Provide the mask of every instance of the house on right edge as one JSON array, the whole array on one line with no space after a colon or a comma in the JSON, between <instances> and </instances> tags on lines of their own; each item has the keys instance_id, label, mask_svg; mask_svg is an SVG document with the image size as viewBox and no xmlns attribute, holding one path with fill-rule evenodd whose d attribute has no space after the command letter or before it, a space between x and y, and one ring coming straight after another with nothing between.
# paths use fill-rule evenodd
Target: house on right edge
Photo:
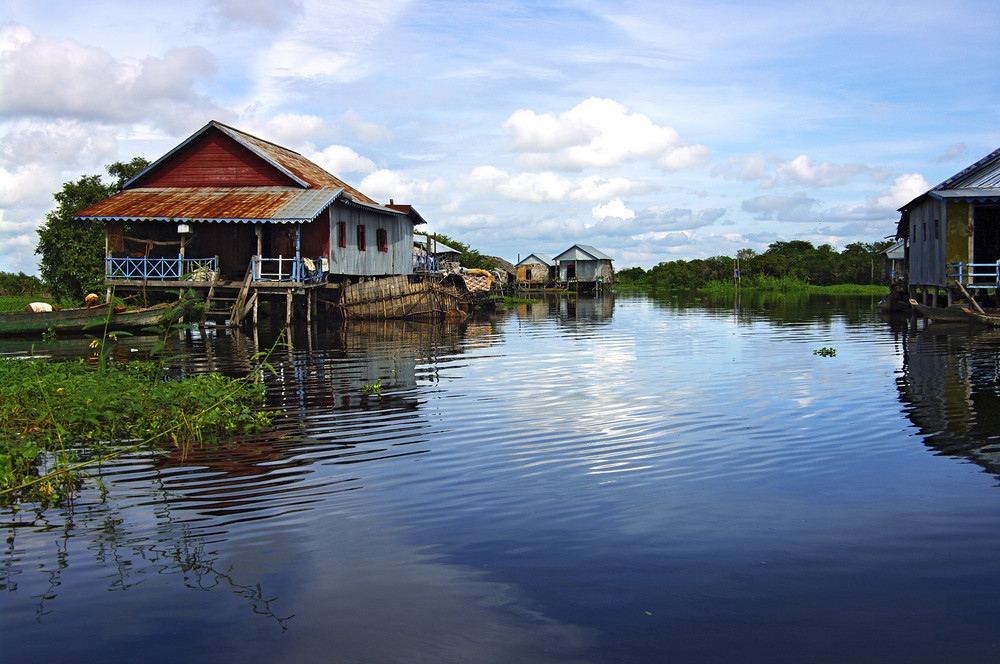
<instances>
[{"instance_id":1,"label":"house on right edge","mask_svg":"<svg viewBox=\"0 0 1000 664\"><path fill-rule=\"evenodd\" d=\"M967 292L978 299L988 299L990 289L999 298L1000 280L1000 148L899 208L901 215L897 228L896 238L907 241L907 274L910 297L921 298L926 305L938 306L940 295L946 296L948 306Z\"/></svg>"}]
</instances>

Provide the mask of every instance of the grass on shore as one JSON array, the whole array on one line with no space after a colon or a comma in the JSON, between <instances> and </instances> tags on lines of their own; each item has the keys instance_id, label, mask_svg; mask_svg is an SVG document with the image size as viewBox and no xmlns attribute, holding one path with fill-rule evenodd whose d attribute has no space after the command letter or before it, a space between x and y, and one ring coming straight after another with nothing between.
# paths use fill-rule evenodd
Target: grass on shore
<instances>
[{"instance_id":1,"label":"grass on shore","mask_svg":"<svg viewBox=\"0 0 1000 664\"><path fill-rule=\"evenodd\" d=\"M888 286L882 285L850 284L840 284L825 286L814 285L794 278L777 279L764 277L743 281L740 290L746 291L783 293L792 292L804 292L821 295L863 295L882 296L888 294L889 290ZM731 294L737 291L736 285L730 281L725 282L713 281L694 289L712 294ZM645 291L654 290L649 284L634 282L619 283L616 287L621 290Z\"/></svg>"}]
</instances>

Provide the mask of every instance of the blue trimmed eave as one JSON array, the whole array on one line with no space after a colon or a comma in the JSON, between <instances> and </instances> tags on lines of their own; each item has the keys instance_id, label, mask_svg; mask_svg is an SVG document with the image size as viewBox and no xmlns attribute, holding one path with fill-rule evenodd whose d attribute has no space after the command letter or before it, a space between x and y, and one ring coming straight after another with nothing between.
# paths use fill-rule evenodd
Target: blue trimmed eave
<instances>
[{"instance_id":1,"label":"blue trimmed eave","mask_svg":"<svg viewBox=\"0 0 1000 664\"><path fill-rule=\"evenodd\" d=\"M960 200L968 202L985 203L995 203L1000 202L1000 189L994 188L988 189L950 189L928 192L929 196L938 200Z\"/></svg>"}]
</instances>

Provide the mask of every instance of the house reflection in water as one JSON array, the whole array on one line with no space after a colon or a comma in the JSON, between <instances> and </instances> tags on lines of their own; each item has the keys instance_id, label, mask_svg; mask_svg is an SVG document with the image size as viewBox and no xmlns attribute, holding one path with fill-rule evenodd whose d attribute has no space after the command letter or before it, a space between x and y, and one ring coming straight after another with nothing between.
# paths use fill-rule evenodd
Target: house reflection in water
<instances>
[{"instance_id":1,"label":"house reflection in water","mask_svg":"<svg viewBox=\"0 0 1000 664\"><path fill-rule=\"evenodd\" d=\"M288 343L238 334L204 338L204 349L175 360L187 370L209 370L231 375L245 375L263 361L268 368L258 370L267 386L267 407L278 413L270 430L212 446L177 449L157 460L157 468L184 466L212 473L208 482L203 473L172 472L163 483L175 492L177 503L209 512L255 510L273 498L258 490L250 502L243 499L251 478L268 477L267 487L275 490L302 481L315 461L338 464L428 452L432 423L419 411L425 400L419 385L438 382L441 368L471 349L491 345L497 334L494 324L472 321L457 325L391 320L387 321L354 321L320 332L299 328ZM345 479L335 490L351 490L353 474ZM266 358L258 353L274 346Z\"/></svg>"},{"instance_id":2,"label":"house reflection in water","mask_svg":"<svg viewBox=\"0 0 1000 664\"><path fill-rule=\"evenodd\" d=\"M536 320L553 319L564 325L574 325L580 322L591 324L601 324L608 323L612 320L615 304L615 297L613 293L605 293L599 296L567 294L530 294L532 302L517 304L516 311L519 318Z\"/></svg>"},{"instance_id":3,"label":"house reflection in water","mask_svg":"<svg viewBox=\"0 0 1000 664\"><path fill-rule=\"evenodd\" d=\"M924 438L924 442L939 454L969 459L993 474L1000 476L1000 395L996 386L1000 370L996 349L1000 339L1000 329L929 325L906 339L904 372L897 380L900 399L905 405L904 412Z\"/></svg>"}]
</instances>

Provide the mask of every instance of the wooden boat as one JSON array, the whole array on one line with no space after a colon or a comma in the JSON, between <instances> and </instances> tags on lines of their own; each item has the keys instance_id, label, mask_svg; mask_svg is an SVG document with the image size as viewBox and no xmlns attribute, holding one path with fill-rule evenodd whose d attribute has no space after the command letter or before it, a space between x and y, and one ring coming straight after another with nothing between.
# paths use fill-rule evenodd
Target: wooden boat
<instances>
[{"instance_id":1,"label":"wooden boat","mask_svg":"<svg viewBox=\"0 0 1000 664\"><path fill-rule=\"evenodd\" d=\"M996 327L1000 328L1000 313L982 313L968 309L963 309L964 313L971 322L981 324L990 327Z\"/></svg>"},{"instance_id":2,"label":"wooden boat","mask_svg":"<svg viewBox=\"0 0 1000 664\"><path fill-rule=\"evenodd\" d=\"M926 306L911 298L909 301L912 309L919 315L936 322L968 322L969 318L965 313L969 310L957 305L945 308Z\"/></svg>"},{"instance_id":3,"label":"wooden boat","mask_svg":"<svg viewBox=\"0 0 1000 664\"><path fill-rule=\"evenodd\" d=\"M109 307L75 308L33 313L22 312L0 313L0 335L20 335L37 334L51 330L58 333L79 333L87 330L98 333L106 326L107 331L132 330L178 320L186 308L186 303L173 302L156 305L151 307L130 309L109 312Z\"/></svg>"}]
</instances>

